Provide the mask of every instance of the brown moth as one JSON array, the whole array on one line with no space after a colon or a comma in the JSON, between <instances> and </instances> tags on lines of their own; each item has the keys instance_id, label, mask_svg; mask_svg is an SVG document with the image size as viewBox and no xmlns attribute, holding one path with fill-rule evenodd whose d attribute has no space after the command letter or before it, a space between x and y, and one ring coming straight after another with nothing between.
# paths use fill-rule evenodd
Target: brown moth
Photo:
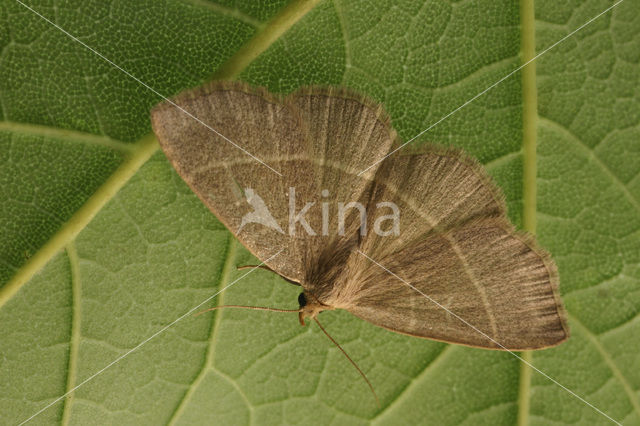
<instances>
[{"instance_id":1,"label":"brown moth","mask_svg":"<svg viewBox=\"0 0 640 426\"><path fill-rule=\"evenodd\" d=\"M569 337L569 331L559 291L556 264L531 236L515 230L508 220L503 195L479 163L459 150L429 145L408 153L402 151L385 158L400 143L382 106L346 89L306 87L284 97L238 82L216 82L178 95L171 103L164 102L152 109L152 126L164 152L179 174L220 221L270 270L302 288L298 311L301 323L325 310L344 309L377 326L412 336L488 349L529 350L555 346ZM391 220L389 206L398 208L399 226ZM256 158L278 171L281 176L259 163ZM278 256L268 260L279 249L284 249ZM362 210L368 215L365 223Z\"/></svg>"}]
</instances>

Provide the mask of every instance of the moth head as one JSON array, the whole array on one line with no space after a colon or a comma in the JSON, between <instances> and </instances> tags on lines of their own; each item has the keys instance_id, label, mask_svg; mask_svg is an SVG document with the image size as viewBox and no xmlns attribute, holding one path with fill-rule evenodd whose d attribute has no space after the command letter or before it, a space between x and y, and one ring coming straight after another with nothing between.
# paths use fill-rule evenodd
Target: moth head
<instances>
[{"instance_id":1,"label":"moth head","mask_svg":"<svg viewBox=\"0 0 640 426\"><path fill-rule=\"evenodd\" d=\"M309 293L303 292L298 296L299 310L299 320L302 326L306 325L304 319L308 317L314 319L321 311L332 309L331 307L323 304L314 296Z\"/></svg>"}]
</instances>

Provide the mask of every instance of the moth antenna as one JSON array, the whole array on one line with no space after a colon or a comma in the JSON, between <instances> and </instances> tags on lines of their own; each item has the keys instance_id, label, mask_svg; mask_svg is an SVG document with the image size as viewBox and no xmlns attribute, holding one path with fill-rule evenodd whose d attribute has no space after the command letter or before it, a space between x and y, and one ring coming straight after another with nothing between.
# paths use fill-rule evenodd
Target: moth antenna
<instances>
[{"instance_id":1,"label":"moth antenna","mask_svg":"<svg viewBox=\"0 0 640 426\"><path fill-rule=\"evenodd\" d=\"M316 318L313 318L322 331L331 341L344 355L352 365L356 368L360 375L361 375L368 385L376 400L378 407L381 408L381 405L378 397L371 383L364 373L346 352L332 337L325 329Z\"/></svg>"},{"instance_id":2,"label":"moth antenna","mask_svg":"<svg viewBox=\"0 0 640 426\"><path fill-rule=\"evenodd\" d=\"M267 307L252 306L238 305L223 305L214 307L201 311L193 316L198 316L204 313L215 310L223 308L238 308L254 310L258 310L276 312L300 312L302 309L283 309Z\"/></svg>"}]
</instances>

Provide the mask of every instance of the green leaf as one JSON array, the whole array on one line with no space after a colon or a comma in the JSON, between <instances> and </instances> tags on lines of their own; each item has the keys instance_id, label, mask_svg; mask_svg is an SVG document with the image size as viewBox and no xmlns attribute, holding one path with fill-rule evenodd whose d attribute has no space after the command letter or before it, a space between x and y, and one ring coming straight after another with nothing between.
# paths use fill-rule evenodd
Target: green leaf
<instances>
[{"instance_id":1,"label":"green leaf","mask_svg":"<svg viewBox=\"0 0 640 426\"><path fill-rule=\"evenodd\" d=\"M206 306L233 303L295 308L298 290L268 271L236 271L236 266L256 262L178 178L150 134L149 109L161 99L211 78L235 78L283 92L311 84L344 84L384 103L404 141L447 116L414 143L429 141L462 147L483 162L506 194L510 217L519 226L535 233L559 264L562 294L569 312L572 337L560 347L518 355L610 417L624 424L640 424L640 75L640 5L633 0L624 1L454 113L447 115L612 5L608 1L538 2L518 4L507 0L435 1L230 1L185 0L28 2L33 12L16 0L0 0L0 227L0 424L17 424L32 417L35 424L310 424L612 424L608 418L510 354L442 344L387 332L337 310L323 315L326 328L368 375L383 404L379 408L360 377L316 327L299 327L295 315L232 310L187 317L161 331L201 302L229 284L234 284Z\"/></svg>"}]
</instances>

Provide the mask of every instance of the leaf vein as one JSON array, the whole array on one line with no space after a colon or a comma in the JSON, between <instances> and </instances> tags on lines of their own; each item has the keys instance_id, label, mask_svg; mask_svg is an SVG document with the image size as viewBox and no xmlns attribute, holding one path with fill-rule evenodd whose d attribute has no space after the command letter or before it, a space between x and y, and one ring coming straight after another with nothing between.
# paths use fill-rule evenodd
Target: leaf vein
<instances>
[{"instance_id":1,"label":"leaf vein","mask_svg":"<svg viewBox=\"0 0 640 426\"><path fill-rule=\"evenodd\" d=\"M344 41L345 53L345 72L343 72L342 83L344 84L346 76L346 69L351 68L351 60L349 44L348 35L345 24L344 19L344 13L340 4L339 3L340 0L332 0L332 4L333 4Z\"/></svg>"},{"instance_id":2,"label":"leaf vein","mask_svg":"<svg viewBox=\"0 0 640 426\"><path fill-rule=\"evenodd\" d=\"M202 0L188 0L187 3L206 8L218 14L234 18L257 29L261 29L264 25L264 23L257 19L247 14L236 8L231 8L214 2Z\"/></svg>"},{"instance_id":3,"label":"leaf vein","mask_svg":"<svg viewBox=\"0 0 640 426\"><path fill-rule=\"evenodd\" d=\"M374 417L373 422L378 422L393 408L398 405L411 394L411 390L424 381L426 376L435 368L446 360L455 349L460 347L455 345L446 345L442 351L413 378L409 382L396 396L387 406Z\"/></svg>"},{"instance_id":4,"label":"leaf vein","mask_svg":"<svg viewBox=\"0 0 640 426\"><path fill-rule=\"evenodd\" d=\"M137 147L137 143L128 143L105 136L74 130L57 128L48 126L29 123L23 123L7 121L0 121L0 131L5 131L18 133L27 135L38 136L63 140L106 147L120 152L126 154L130 154L134 153Z\"/></svg>"},{"instance_id":5,"label":"leaf vein","mask_svg":"<svg viewBox=\"0 0 640 426\"><path fill-rule=\"evenodd\" d=\"M76 237L101 209L119 191L158 148L155 138L151 135L136 143L136 150L107 180L67 222L61 227L59 231L32 256L0 290L0 308L8 301L38 272L61 250Z\"/></svg>"},{"instance_id":6,"label":"leaf vein","mask_svg":"<svg viewBox=\"0 0 640 426\"><path fill-rule=\"evenodd\" d=\"M548 118L540 117L539 120L549 127L560 132L571 142L585 154L587 158L592 160L612 181L623 193L624 195L638 212L640 212L640 201L631 193L627 187L595 153L592 149L588 146L579 138L568 129L559 123Z\"/></svg>"},{"instance_id":7,"label":"leaf vein","mask_svg":"<svg viewBox=\"0 0 640 426\"><path fill-rule=\"evenodd\" d=\"M206 355L200 370L175 408L168 422L169 425L175 425L180 416L182 415L187 405L204 379L209 370L213 370L219 375L229 381L228 377L214 368L213 361L221 313L222 312L218 311L211 315L212 321L210 329L209 344L206 350ZM224 288L229 280L232 268L235 264L237 249L237 242L233 236L229 233L225 261L218 283L217 288ZM252 409L241 390L235 385L234 387L239 391L247 403L250 414ZM222 304L224 292L217 297L218 306Z\"/></svg>"},{"instance_id":8,"label":"leaf vein","mask_svg":"<svg viewBox=\"0 0 640 426\"><path fill-rule=\"evenodd\" d=\"M603 360L612 373L614 378L622 385L623 389L634 409L640 415L640 401L629 383L624 376L611 356L598 339L597 335L594 334L575 317L568 313L569 318L586 337L589 342L594 346L601 356Z\"/></svg>"},{"instance_id":9,"label":"leaf vein","mask_svg":"<svg viewBox=\"0 0 640 426\"><path fill-rule=\"evenodd\" d=\"M66 250L71 271L71 292L72 296L71 311L71 324L69 348L69 356L67 368L67 378L65 394L73 390L76 384L78 356L81 333L80 327L81 317L81 283L78 254L74 243L70 242L67 246ZM75 392L73 392L64 400L61 425L68 425L71 415L71 411L74 400Z\"/></svg>"},{"instance_id":10,"label":"leaf vein","mask_svg":"<svg viewBox=\"0 0 640 426\"><path fill-rule=\"evenodd\" d=\"M232 56L224 63L219 67L217 71L213 74L212 79L233 79L239 75L251 62L265 51L286 32L309 12L313 9L320 0L293 0L276 15L259 31Z\"/></svg>"}]
</instances>

